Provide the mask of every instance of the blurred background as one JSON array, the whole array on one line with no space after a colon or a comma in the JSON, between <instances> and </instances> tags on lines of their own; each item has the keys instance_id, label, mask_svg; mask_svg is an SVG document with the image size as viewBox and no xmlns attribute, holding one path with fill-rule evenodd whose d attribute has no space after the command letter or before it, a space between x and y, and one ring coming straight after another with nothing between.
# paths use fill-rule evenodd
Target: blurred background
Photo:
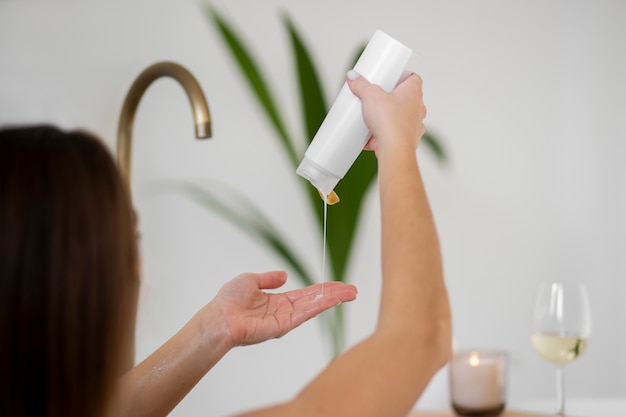
<instances>
[{"instance_id":1,"label":"blurred background","mask_svg":"<svg viewBox=\"0 0 626 417\"><path fill-rule=\"evenodd\" d=\"M554 396L554 367L536 356L529 342L529 321L534 289L540 280L584 280L590 292L594 326L587 352L565 370L568 397L626 397L625 219L626 175L626 3L619 0L579 1L344 1L230 0L211 3L237 28L267 74L292 131L300 125L292 59L281 15L288 14L314 54L328 98L337 94L357 48L380 28L417 51L428 111L427 128L442 139L451 161L442 167L426 150L418 151L440 234L453 313L456 348L504 348L510 355L508 399L511 405ZM161 179L220 180L242 191L261 208L314 270L320 270L322 243L297 177L204 10L204 3L187 0L78 1L0 0L0 125L51 122L65 128L83 128L100 135L114 152L118 116L126 93L135 77L146 67L161 60L177 61L195 74L209 101L214 123L214 138L202 141L195 140L189 103L181 87L170 79L159 80L144 94L134 128L133 191L141 225L143 280L138 323L137 360L142 359L171 336L230 279L242 272L288 268L274 254L217 216L178 194L155 193L149 185ZM180 416L222 416L291 398L330 361L329 347L318 321L311 321L279 340L231 351L197 386L171 415ZM356 343L375 327L379 286L379 213L375 186L366 199L346 280L359 286L359 299L346 308L348 346ZM428 409L447 408L448 396L446 369L438 374L416 407ZM286 287L297 288L300 282L292 278Z\"/></svg>"}]
</instances>

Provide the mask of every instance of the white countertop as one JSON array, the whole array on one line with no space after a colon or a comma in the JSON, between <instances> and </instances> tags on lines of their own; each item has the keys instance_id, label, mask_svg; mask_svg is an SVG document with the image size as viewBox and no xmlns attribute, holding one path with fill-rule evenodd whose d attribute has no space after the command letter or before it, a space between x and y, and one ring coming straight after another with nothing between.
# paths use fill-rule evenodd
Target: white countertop
<instances>
[{"instance_id":1,"label":"white countertop","mask_svg":"<svg viewBox=\"0 0 626 417\"><path fill-rule=\"evenodd\" d=\"M603 398L600 397L596 398L566 398L566 415L573 417L626 417L626 398L610 397ZM512 405L511 408L522 410L530 412L551 414L555 412L556 408L556 401L553 397L549 399L544 399L528 401Z\"/></svg>"}]
</instances>

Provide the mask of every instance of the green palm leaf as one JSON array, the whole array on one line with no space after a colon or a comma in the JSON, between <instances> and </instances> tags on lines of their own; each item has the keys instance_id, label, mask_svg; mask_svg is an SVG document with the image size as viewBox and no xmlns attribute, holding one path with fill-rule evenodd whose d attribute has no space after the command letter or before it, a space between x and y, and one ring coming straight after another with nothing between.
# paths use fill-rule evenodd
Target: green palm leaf
<instances>
[{"instance_id":1,"label":"green palm leaf","mask_svg":"<svg viewBox=\"0 0 626 417\"><path fill-rule=\"evenodd\" d=\"M299 158L279 112L264 76L250 53L228 22L213 9L207 5L206 10L207 14L214 22L221 36L238 65L258 101L272 125L277 132L284 148L288 156L295 168L299 162Z\"/></svg>"},{"instance_id":2,"label":"green palm leaf","mask_svg":"<svg viewBox=\"0 0 626 417\"><path fill-rule=\"evenodd\" d=\"M444 164L448 162L447 154L440 140L431 133L427 131L422 137L421 142L428 147L433 154L437 159L439 163Z\"/></svg>"},{"instance_id":3,"label":"green palm leaf","mask_svg":"<svg viewBox=\"0 0 626 417\"><path fill-rule=\"evenodd\" d=\"M307 144L312 140L325 116L328 109L319 78L318 74L310 54L297 30L287 15L283 15L283 21L289 33L294 57L300 95L301 108L305 134L308 139Z\"/></svg>"},{"instance_id":4,"label":"green palm leaf","mask_svg":"<svg viewBox=\"0 0 626 417\"><path fill-rule=\"evenodd\" d=\"M289 33L294 60L294 65L298 83L302 115L303 127L303 131L307 139L306 146L312 140L323 120L327 112L328 108L323 93L317 70L315 67L314 62L301 36L292 22L286 14L283 17L283 21ZM312 210L316 217L319 227L323 227L323 210L322 201L319 196L317 190L313 187L304 179L300 179L302 185L308 197Z\"/></svg>"}]
</instances>

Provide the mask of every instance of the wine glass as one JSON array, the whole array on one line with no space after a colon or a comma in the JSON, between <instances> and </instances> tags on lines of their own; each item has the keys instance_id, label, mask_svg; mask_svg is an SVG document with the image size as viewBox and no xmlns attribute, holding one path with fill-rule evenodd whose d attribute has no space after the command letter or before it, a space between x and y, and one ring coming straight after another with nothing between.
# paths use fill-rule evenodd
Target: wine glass
<instances>
[{"instance_id":1,"label":"wine glass","mask_svg":"<svg viewBox=\"0 0 626 417\"><path fill-rule=\"evenodd\" d=\"M531 326L531 340L534 350L544 359L556 364L557 388L557 417L565 417L565 402L563 368L566 364L575 360L584 353L591 333L591 315L589 299L585 285L581 283L565 282L540 283L535 296Z\"/></svg>"}]
</instances>

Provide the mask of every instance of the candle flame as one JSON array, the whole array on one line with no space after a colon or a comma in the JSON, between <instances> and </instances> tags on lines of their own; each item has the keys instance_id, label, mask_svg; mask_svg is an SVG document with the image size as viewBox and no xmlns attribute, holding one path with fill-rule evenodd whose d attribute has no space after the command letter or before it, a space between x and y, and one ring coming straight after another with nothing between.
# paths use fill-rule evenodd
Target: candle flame
<instances>
[{"instance_id":1,"label":"candle flame","mask_svg":"<svg viewBox=\"0 0 626 417\"><path fill-rule=\"evenodd\" d=\"M470 353L469 362L470 366L475 367L479 365L480 361L479 362L478 352L472 352Z\"/></svg>"}]
</instances>

